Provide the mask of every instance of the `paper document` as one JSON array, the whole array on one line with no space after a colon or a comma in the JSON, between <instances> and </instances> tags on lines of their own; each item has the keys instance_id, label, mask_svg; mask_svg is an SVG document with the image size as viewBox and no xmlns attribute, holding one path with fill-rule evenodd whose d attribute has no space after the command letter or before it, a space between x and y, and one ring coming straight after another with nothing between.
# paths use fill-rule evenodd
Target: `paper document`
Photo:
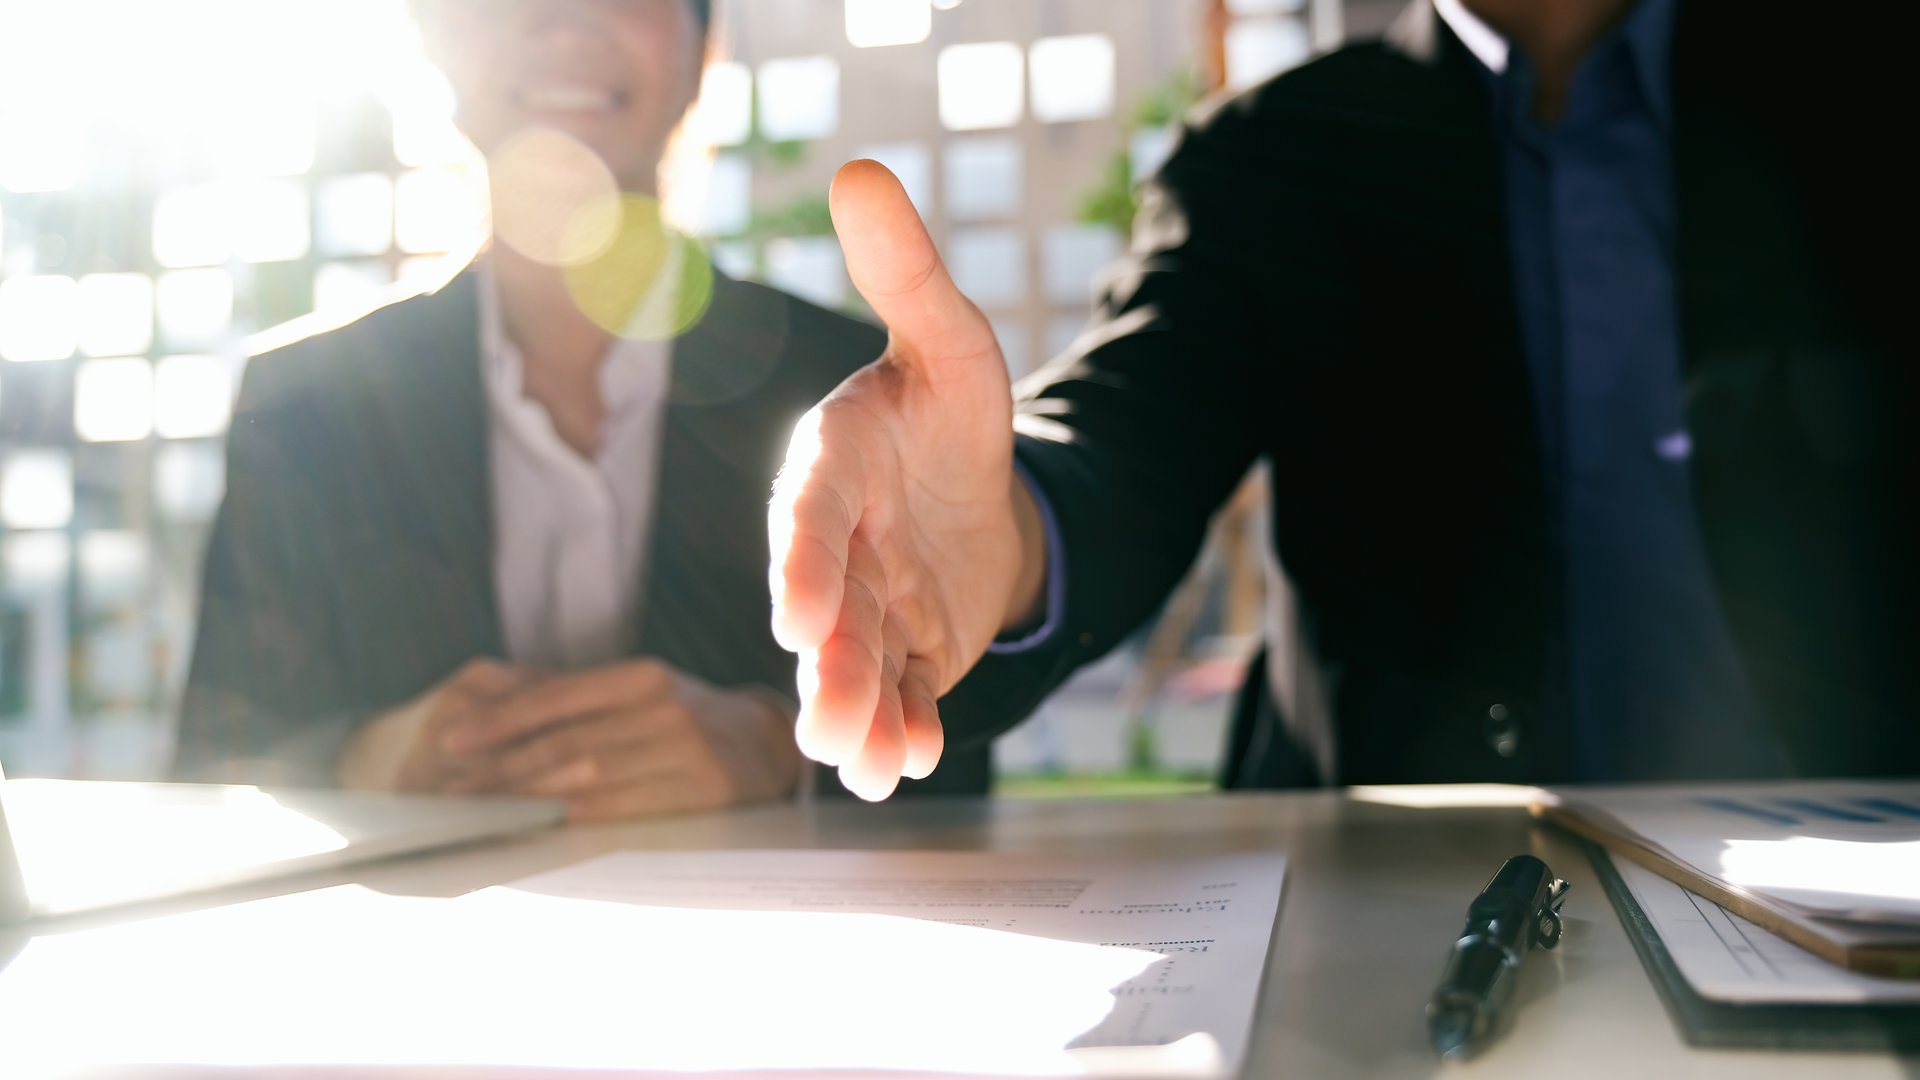
<instances>
[{"instance_id":1,"label":"paper document","mask_svg":"<svg viewBox=\"0 0 1920 1080\"><path fill-rule=\"evenodd\" d=\"M1612 862L1689 985L1704 998L1748 1004L1815 1004L1920 1003L1920 980L1880 978L1856 973L1831 963L1637 864L1619 858Z\"/></svg>"},{"instance_id":2,"label":"paper document","mask_svg":"<svg viewBox=\"0 0 1920 1080\"><path fill-rule=\"evenodd\" d=\"M1557 789L1547 794L1560 805L1591 820L1613 823L1611 831L1634 838L1656 853L1805 917L1920 930L1920 782L1830 782L1631 786Z\"/></svg>"},{"instance_id":3,"label":"paper document","mask_svg":"<svg viewBox=\"0 0 1920 1080\"><path fill-rule=\"evenodd\" d=\"M891 1015L912 1034L866 1066L1046 1073L1092 1071L1154 1075L1232 1075L1243 1058L1282 883L1284 858L1276 853L1173 860L1071 859L961 852L853 851L761 851L755 852L619 853L514 884L525 892L644 906L650 914L701 911L705 925L751 931L762 926L835 944L829 954L808 946L795 958L814 968L794 990L812 1000L767 1003L788 1014L818 1012L822 1031L837 1027L834 1016ZM757 957L738 955L719 959L743 981L756 978ZM793 944L768 939L771 953L793 955Z\"/></svg>"},{"instance_id":4,"label":"paper document","mask_svg":"<svg viewBox=\"0 0 1920 1080\"><path fill-rule=\"evenodd\" d=\"M225 1067L251 1074L380 1077L498 1074L516 1077L703 1075L1020 1076L1227 1076L1243 1062L1283 878L1284 856L1270 853L1169 860L1008 856L982 853L717 851L619 854L453 899L389 895L352 885L32 940L0 974L0 1076L99 1076L129 1065Z\"/></svg>"}]
</instances>

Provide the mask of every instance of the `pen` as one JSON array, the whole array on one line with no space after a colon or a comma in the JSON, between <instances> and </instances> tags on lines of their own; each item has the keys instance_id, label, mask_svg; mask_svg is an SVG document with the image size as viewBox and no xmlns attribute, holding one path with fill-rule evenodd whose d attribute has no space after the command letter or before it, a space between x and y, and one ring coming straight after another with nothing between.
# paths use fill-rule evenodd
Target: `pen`
<instances>
[{"instance_id":1,"label":"pen","mask_svg":"<svg viewBox=\"0 0 1920 1080\"><path fill-rule=\"evenodd\" d=\"M1466 1057L1490 1033L1511 993L1522 955L1533 945L1554 948L1563 931L1559 909L1570 886L1554 877L1543 861L1528 854L1508 859L1470 906L1464 932L1454 945L1439 984L1426 1010L1430 1042L1443 1057Z\"/></svg>"}]
</instances>

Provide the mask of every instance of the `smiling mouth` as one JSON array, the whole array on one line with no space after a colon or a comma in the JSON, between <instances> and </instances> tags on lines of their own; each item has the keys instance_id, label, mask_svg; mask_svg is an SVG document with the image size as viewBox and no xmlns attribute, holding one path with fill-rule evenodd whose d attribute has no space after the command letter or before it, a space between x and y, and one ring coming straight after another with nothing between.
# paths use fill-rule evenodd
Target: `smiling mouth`
<instances>
[{"instance_id":1,"label":"smiling mouth","mask_svg":"<svg viewBox=\"0 0 1920 1080\"><path fill-rule=\"evenodd\" d=\"M513 101L518 108L529 111L555 113L589 113L608 112L624 108L628 102L628 95L623 91L613 89L572 86L545 86L521 89L514 94Z\"/></svg>"}]
</instances>

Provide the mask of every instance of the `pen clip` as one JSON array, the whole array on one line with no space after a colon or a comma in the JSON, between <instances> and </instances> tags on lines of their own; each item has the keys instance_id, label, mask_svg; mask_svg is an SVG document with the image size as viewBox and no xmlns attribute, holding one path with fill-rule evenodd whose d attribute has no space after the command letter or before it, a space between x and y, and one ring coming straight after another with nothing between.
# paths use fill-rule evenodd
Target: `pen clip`
<instances>
[{"instance_id":1,"label":"pen clip","mask_svg":"<svg viewBox=\"0 0 1920 1080\"><path fill-rule=\"evenodd\" d=\"M1550 884L1544 902L1533 918L1533 942L1541 948L1552 949L1559 943L1563 932L1563 922L1560 910L1572 885L1563 879L1556 879Z\"/></svg>"}]
</instances>

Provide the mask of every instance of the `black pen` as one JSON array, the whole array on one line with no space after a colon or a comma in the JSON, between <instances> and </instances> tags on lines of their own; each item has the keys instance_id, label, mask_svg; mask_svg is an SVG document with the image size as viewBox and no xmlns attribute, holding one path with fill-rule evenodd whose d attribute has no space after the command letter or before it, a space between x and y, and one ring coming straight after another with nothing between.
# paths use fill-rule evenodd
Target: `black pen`
<instances>
[{"instance_id":1,"label":"black pen","mask_svg":"<svg viewBox=\"0 0 1920 1080\"><path fill-rule=\"evenodd\" d=\"M1427 1008L1429 1035L1435 1050L1445 1057L1465 1057L1490 1033L1512 991L1522 955L1535 944L1552 949L1563 931L1559 908L1570 885L1554 878L1544 861L1530 855L1517 855L1507 860L1470 907L1464 933L1454 945L1441 980Z\"/></svg>"}]
</instances>

